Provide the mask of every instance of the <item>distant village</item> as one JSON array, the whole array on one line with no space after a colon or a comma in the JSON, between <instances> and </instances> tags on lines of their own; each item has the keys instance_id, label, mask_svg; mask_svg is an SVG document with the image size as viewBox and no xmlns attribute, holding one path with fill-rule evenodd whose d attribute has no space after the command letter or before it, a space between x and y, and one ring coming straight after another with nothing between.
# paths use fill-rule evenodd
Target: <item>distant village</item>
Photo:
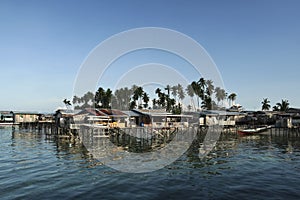
<instances>
[{"instance_id":1,"label":"distant village","mask_svg":"<svg viewBox=\"0 0 300 200\"><path fill-rule=\"evenodd\" d=\"M271 105L267 98L262 100L262 109L259 111L248 111L243 109L241 105L235 103L236 97L236 93L227 94L224 89L217 87L215 88L212 81L201 78L198 82L194 81L184 90L180 84L173 86L168 85L164 88L157 88L155 91L157 98L152 99L151 104L149 96L142 87L134 85L130 89L126 87L117 90L113 93L109 88L105 90L101 87L97 90L95 94L88 92L81 97L74 96L72 101L64 99L65 108L57 109L54 113L48 114L35 112L13 111L0 111L0 126L8 125L25 128L41 126L41 125L55 129L57 134L63 134L75 132L81 128L78 126L95 127L102 130L107 130L113 128L124 128L149 127L159 129L167 129L197 127L205 127L217 125L221 125L225 128L235 128L241 126L250 126L255 127L265 125L281 128L296 128L300 127L300 109L294 108L289 108L289 104L287 100L283 100L275 105L270 112ZM187 95L190 99L190 104L186 106L183 104L183 100ZM224 104L225 100L230 103ZM224 107L229 104L229 108Z\"/></svg>"},{"instance_id":2,"label":"distant village","mask_svg":"<svg viewBox=\"0 0 300 200\"><path fill-rule=\"evenodd\" d=\"M61 127L71 128L73 124L79 124L81 123L92 124L104 127L117 127L121 128L142 126L140 127L166 128L196 126L202 127L216 125L222 125L226 127L232 127L250 125L248 126L271 125L280 128L296 128L300 127L300 109L290 108L285 112L277 111L233 111L229 109L225 111L219 110L206 110L195 112L187 112L183 114L175 114L157 109L136 109L124 111L113 109L106 109L86 108L81 110L59 109L54 114L45 114L36 112L0 111L0 125L13 125L28 126L37 123L53 123Z\"/></svg>"}]
</instances>

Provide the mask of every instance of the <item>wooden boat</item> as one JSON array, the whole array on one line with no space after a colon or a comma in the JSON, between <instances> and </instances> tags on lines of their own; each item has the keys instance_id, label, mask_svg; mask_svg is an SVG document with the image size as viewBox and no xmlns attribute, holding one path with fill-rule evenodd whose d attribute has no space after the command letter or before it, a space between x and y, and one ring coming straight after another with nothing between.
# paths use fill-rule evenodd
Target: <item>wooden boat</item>
<instances>
[{"instance_id":1,"label":"wooden boat","mask_svg":"<svg viewBox=\"0 0 300 200\"><path fill-rule=\"evenodd\" d=\"M11 122L10 122L2 122L1 121L0 126L11 126L15 124Z\"/></svg>"},{"instance_id":2,"label":"wooden boat","mask_svg":"<svg viewBox=\"0 0 300 200\"><path fill-rule=\"evenodd\" d=\"M239 133L237 134L244 135L248 135L255 134L265 131L270 128L272 127L270 126L265 126L263 127L253 128L240 130L236 131Z\"/></svg>"}]
</instances>

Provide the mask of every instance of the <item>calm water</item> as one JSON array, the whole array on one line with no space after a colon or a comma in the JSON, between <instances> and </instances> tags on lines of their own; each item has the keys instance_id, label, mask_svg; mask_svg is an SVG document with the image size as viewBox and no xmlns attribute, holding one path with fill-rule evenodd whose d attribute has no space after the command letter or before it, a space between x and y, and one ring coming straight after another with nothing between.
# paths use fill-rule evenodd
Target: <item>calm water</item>
<instances>
[{"instance_id":1,"label":"calm water","mask_svg":"<svg viewBox=\"0 0 300 200\"><path fill-rule=\"evenodd\" d=\"M107 167L92 159L83 147L79 145L75 146L65 142L57 142L52 139L46 139L43 134L27 132L14 132L10 129L0 129L0 147L1 151L0 162L0 199L134 199L138 198L145 199L279 199L300 199L300 137L289 138L281 136L273 136L267 135L246 137L228 136L222 136L215 149L203 160L198 159L198 146L196 145L190 149L174 163L160 170L151 173L139 174L130 174L119 172Z\"/></svg>"}]
</instances>

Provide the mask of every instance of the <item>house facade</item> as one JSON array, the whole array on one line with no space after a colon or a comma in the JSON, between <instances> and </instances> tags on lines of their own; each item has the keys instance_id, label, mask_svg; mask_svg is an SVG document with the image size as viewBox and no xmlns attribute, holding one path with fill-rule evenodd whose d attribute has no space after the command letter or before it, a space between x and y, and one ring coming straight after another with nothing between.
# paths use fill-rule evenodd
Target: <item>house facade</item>
<instances>
[{"instance_id":1,"label":"house facade","mask_svg":"<svg viewBox=\"0 0 300 200\"><path fill-rule=\"evenodd\" d=\"M41 114L37 112L26 112L20 111L22 112L16 111L18 112L13 112L14 119L14 123L16 124L25 123L29 123L38 122L38 121L41 116Z\"/></svg>"},{"instance_id":2,"label":"house facade","mask_svg":"<svg viewBox=\"0 0 300 200\"><path fill-rule=\"evenodd\" d=\"M74 119L76 123L86 124L95 125L101 127L111 127L109 128L117 127L122 128L127 127L128 123L128 120L129 116L121 111L113 109L103 109L87 108L83 110L82 110L75 115L74 114Z\"/></svg>"},{"instance_id":3,"label":"house facade","mask_svg":"<svg viewBox=\"0 0 300 200\"><path fill-rule=\"evenodd\" d=\"M232 127L236 125L236 121L240 119L240 118L244 116L239 112L231 112L216 110L207 110L199 113L199 126L212 126L216 125Z\"/></svg>"},{"instance_id":4,"label":"house facade","mask_svg":"<svg viewBox=\"0 0 300 200\"><path fill-rule=\"evenodd\" d=\"M135 109L131 111L135 113L139 116L136 119L137 125L142 126L150 126L153 128L176 128L180 127L185 128L189 126L189 121L194 117L191 115L181 115L183 114L177 115L167 112L163 110L154 109L152 110L147 110Z\"/></svg>"}]
</instances>

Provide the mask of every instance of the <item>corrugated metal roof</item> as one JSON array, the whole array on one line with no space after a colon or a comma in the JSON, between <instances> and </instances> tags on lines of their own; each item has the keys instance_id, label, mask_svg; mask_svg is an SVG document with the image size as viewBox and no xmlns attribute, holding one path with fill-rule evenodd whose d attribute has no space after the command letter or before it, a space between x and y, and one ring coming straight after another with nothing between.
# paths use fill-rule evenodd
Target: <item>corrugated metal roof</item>
<instances>
[{"instance_id":1,"label":"corrugated metal roof","mask_svg":"<svg viewBox=\"0 0 300 200\"><path fill-rule=\"evenodd\" d=\"M157 116L166 116L171 114L173 113L167 112L165 111L160 109L158 110L159 109L155 110L157 109L151 110L147 110L133 109L132 111L137 113L140 114L144 115Z\"/></svg>"},{"instance_id":2,"label":"corrugated metal roof","mask_svg":"<svg viewBox=\"0 0 300 200\"><path fill-rule=\"evenodd\" d=\"M241 115L241 113L237 112L231 112L220 110L207 110L200 112L200 114L209 115L215 115L230 116L234 116Z\"/></svg>"},{"instance_id":3,"label":"corrugated metal roof","mask_svg":"<svg viewBox=\"0 0 300 200\"><path fill-rule=\"evenodd\" d=\"M123 113L131 117L139 117L140 115L135 112L131 111L122 111Z\"/></svg>"},{"instance_id":4,"label":"corrugated metal roof","mask_svg":"<svg viewBox=\"0 0 300 200\"><path fill-rule=\"evenodd\" d=\"M100 109L91 108L87 108L83 110L78 113L77 114L77 115L86 114L90 114L96 116L103 116L120 117L127 117L128 115L119 110L113 109L102 109L98 110Z\"/></svg>"},{"instance_id":5,"label":"corrugated metal roof","mask_svg":"<svg viewBox=\"0 0 300 200\"><path fill-rule=\"evenodd\" d=\"M62 115L74 115L80 112L82 110L76 110L64 109L60 109L56 111L56 115L59 111Z\"/></svg>"},{"instance_id":6,"label":"corrugated metal roof","mask_svg":"<svg viewBox=\"0 0 300 200\"><path fill-rule=\"evenodd\" d=\"M106 114L96 109L92 108L85 108L85 109L80 111L80 112L77 113L77 115L85 114L89 114L97 116L106 116Z\"/></svg>"},{"instance_id":7,"label":"corrugated metal roof","mask_svg":"<svg viewBox=\"0 0 300 200\"><path fill-rule=\"evenodd\" d=\"M121 116L125 116L126 114L119 110L113 109L100 109L100 111L108 115L112 115L117 116L115 115Z\"/></svg>"},{"instance_id":8,"label":"corrugated metal roof","mask_svg":"<svg viewBox=\"0 0 300 200\"><path fill-rule=\"evenodd\" d=\"M13 111L14 114L26 114L31 115L29 114L34 115L39 115L40 113L39 112L29 111Z\"/></svg>"},{"instance_id":9,"label":"corrugated metal roof","mask_svg":"<svg viewBox=\"0 0 300 200\"><path fill-rule=\"evenodd\" d=\"M153 117L170 117L168 118L177 117L186 117L190 118L194 117L191 115L177 114L178 115L168 112L167 112L163 110L143 110L133 109L135 110L131 110L135 113L142 115L147 115Z\"/></svg>"},{"instance_id":10,"label":"corrugated metal roof","mask_svg":"<svg viewBox=\"0 0 300 200\"><path fill-rule=\"evenodd\" d=\"M0 114L13 114L13 112L11 111L0 111Z\"/></svg>"}]
</instances>

